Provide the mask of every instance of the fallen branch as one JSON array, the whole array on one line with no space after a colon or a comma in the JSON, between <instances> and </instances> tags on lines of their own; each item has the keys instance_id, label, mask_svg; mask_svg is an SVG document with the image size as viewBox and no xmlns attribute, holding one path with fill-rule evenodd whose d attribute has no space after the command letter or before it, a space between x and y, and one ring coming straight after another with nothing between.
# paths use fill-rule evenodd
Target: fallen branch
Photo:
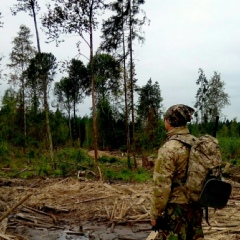
<instances>
[{"instance_id":1,"label":"fallen branch","mask_svg":"<svg viewBox=\"0 0 240 240\"><path fill-rule=\"evenodd\" d=\"M13 175L13 177L15 177L21 173L27 171L28 169L29 168L24 168L24 169L20 171Z\"/></svg>"},{"instance_id":2,"label":"fallen branch","mask_svg":"<svg viewBox=\"0 0 240 240\"><path fill-rule=\"evenodd\" d=\"M100 179L99 179L102 183L103 180L101 171L99 166L97 166L99 173L99 174Z\"/></svg>"},{"instance_id":3,"label":"fallen branch","mask_svg":"<svg viewBox=\"0 0 240 240\"><path fill-rule=\"evenodd\" d=\"M38 210L34 208L28 207L30 206L23 205L24 209L21 210L25 211L24 210L28 212L41 214L47 216L51 217L53 220L55 224L57 221L57 219L52 213L48 214L50 213L46 213L42 211Z\"/></svg>"},{"instance_id":4,"label":"fallen branch","mask_svg":"<svg viewBox=\"0 0 240 240\"><path fill-rule=\"evenodd\" d=\"M50 216L50 214L44 212L31 207L24 205L22 206L27 209L31 212L33 212L41 214L48 216Z\"/></svg>"},{"instance_id":5,"label":"fallen branch","mask_svg":"<svg viewBox=\"0 0 240 240\"><path fill-rule=\"evenodd\" d=\"M21 220L25 220L29 222L39 223L42 222L52 223L52 217L51 219L49 215L49 218L46 218L45 215L42 219L42 215L40 218L38 214L38 216L34 216L27 214L20 213L16 213L16 218Z\"/></svg>"},{"instance_id":6,"label":"fallen branch","mask_svg":"<svg viewBox=\"0 0 240 240\"><path fill-rule=\"evenodd\" d=\"M0 233L0 239L9 240L13 240L13 237L15 236L7 235Z\"/></svg>"},{"instance_id":7,"label":"fallen branch","mask_svg":"<svg viewBox=\"0 0 240 240\"><path fill-rule=\"evenodd\" d=\"M65 229L64 227L58 226L52 224L42 223L29 222L22 220L18 220L20 221L15 221L21 224L22 225L34 227L44 228L51 229L49 228L60 229Z\"/></svg>"},{"instance_id":8,"label":"fallen branch","mask_svg":"<svg viewBox=\"0 0 240 240\"><path fill-rule=\"evenodd\" d=\"M9 215L19 206L29 198L32 194L29 194L27 195L16 204L4 214L2 215L4 216L0 217L0 221L1 223L3 219L4 219Z\"/></svg>"},{"instance_id":9,"label":"fallen branch","mask_svg":"<svg viewBox=\"0 0 240 240\"><path fill-rule=\"evenodd\" d=\"M86 235L82 232L68 231L64 231L66 234L73 235L85 236Z\"/></svg>"},{"instance_id":10,"label":"fallen branch","mask_svg":"<svg viewBox=\"0 0 240 240\"><path fill-rule=\"evenodd\" d=\"M100 200L103 199L110 197L111 196L105 196L103 197L93 198L80 201L75 202L78 203L83 203L87 202Z\"/></svg>"},{"instance_id":11,"label":"fallen branch","mask_svg":"<svg viewBox=\"0 0 240 240\"><path fill-rule=\"evenodd\" d=\"M117 189L113 187L106 183L104 183L103 186L109 189L118 193L121 193L122 195L122 191L120 191Z\"/></svg>"},{"instance_id":12,"label":"fallen branch","mask_svg":"<svg viewBox=\"0 0 240 240\"><path fill-rule=\"evenodd\" d=\"M67 213L71 211L69 209L59 208L53 206L47 205L45 205L40 208L44 211L53 211L57 213L63 213L61 212Z\"/></svg>"}]
</instances>

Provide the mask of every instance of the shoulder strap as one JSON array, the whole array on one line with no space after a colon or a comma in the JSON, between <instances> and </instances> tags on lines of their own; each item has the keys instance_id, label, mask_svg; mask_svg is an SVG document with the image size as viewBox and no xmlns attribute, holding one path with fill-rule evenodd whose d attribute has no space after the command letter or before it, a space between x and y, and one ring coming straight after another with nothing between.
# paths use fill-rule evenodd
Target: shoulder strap
<instances>
[{"instance_id":1,"label":"shoulder strap","mask_svg":"<svg viewBox=\"0 0 240 240\"><path fill-rule=\"evenodd\" d=\"M176 134L172 136L172 138L171 136L169 140L176 140L181 142L185 145L186 145L191 148L194 145L198 138L190 134Z\"/></svg>"},{"instance_id":2,"label":"shoulder strap","mask_svg":"<svg viewBox=\"0 0 240 240\"><path fill-rule=\"evenodd\" d=\"M194 144L197 138L194 136L190 134L176 134L172 136L171 136L169 140L175 140L179 141L189 149L189 152L191 148ZM173 184L172 188L173 188L184 185L186 183L188 172L189 159L188 159L186 167L186 171L185 176L181 181L181 184L180 182L178 183Z\"/></svg>"}]
</instances>

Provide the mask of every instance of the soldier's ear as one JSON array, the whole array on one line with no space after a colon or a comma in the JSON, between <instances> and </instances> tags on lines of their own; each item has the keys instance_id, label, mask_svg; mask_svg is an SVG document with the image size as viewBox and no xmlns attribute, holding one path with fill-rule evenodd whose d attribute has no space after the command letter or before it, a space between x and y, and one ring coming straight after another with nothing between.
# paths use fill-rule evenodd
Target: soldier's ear
<instances>
[{"instance_id":1,"label":"soldier's ear","mask_svg":"<svg viewBox=\"0 0 240 240\"><path fill-rule=\"evenodd\" d=\"M170 130L171 126L169 119L164 118L166 119L164 119L164 124L165 128L167 131Z\"/></svg>"}]
</instances>

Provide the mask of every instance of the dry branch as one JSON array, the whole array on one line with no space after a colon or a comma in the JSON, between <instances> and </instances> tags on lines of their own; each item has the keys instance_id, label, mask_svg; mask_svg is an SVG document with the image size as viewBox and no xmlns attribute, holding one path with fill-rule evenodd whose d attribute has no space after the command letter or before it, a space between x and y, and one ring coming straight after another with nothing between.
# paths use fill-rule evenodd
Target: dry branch
<instances>
[{"instance_id":1,"label":"dry branch","mask_svg":"<svg viewBox=\"0 0 240 240\"><path fill-rule=\"evenodd\" d=\"M158 233L159 232L151 231L149 235L146 240L154 240L156 237Z\"/></svg>"},{"instance_id":2,"label":"dry branch","mask_svg":"<svg viewBox=\"0 0 240 240\"><path fill-rule=\"evenodd\" d=\"M29 198L32 194L29 194L27 195L16 204L10 209L1 217L0 218L0 222L9 215L19 206Z\"/></svg>"},{"instance_id":3,"label":"dry branch","mask_svg":"<svg viewBox=\"0 0 240 240\"><path fill-rule=\"evenodd\" d=\"M7 240L11 240L15 239L15 237L10 235L7 235L0 233L0 239Z\"/></svg>"},{"instance_id":4,"label":"dry branch","mask_svg":"<svg viewBox=\"0 0 240 240\"><path fill-rule=\"evenodd\" d=\"M50 214L44 212L36 209L34 208L29 207L29 206L24 205L22 206L26 209L23 210L27 209L31 212L33 212L48 216L50 216Z\"/></svg>"},{"instance_id":5,"label":"dry branch","mask_svg":"<svg viewBox=\"0 0 240 240\"><path fill-rule=\"evenodd\" d=\"M15 177L21 173L27 171L28 169L29 168L25 168L13 175L13 177Z\"/></svg>"},{"instance_id":6,"label":"dry branch","mask_svg":"<svg viewBox=\"0 0 240 240\"><path fill-rule=\"evenodd\" d=\"M69 211L71 210L63 208L59 208L52 206L48 205L44 205L43 207L42 205L42 209L46 211L53 211L57 213L64 213L62 212L67 213L71 212Z\"/></svg>"},{"instance_id":7,"label":"dry branch","mask_svg":"<svg viewBox=\"0 0 240 240\"><path fill-rule=\"evenodd\" d=\"M111 197L110 194L109 196L105 196L96 198L87 199L80 201L75 202L77 203L83 203L95 201L108 198Z\"/></svg>"},{"instance_id":8,"label":"dry branch","mask_svg":"<svg viewBox=\"0 0 240 240\"><path fill-rule=\"evenodd\" d=\"M109 189L118 193L121 193L122 195L122 191L120 191L117 189L113 187L106 183L104 183L103 186Z\"/></svg>"}]
</instances>

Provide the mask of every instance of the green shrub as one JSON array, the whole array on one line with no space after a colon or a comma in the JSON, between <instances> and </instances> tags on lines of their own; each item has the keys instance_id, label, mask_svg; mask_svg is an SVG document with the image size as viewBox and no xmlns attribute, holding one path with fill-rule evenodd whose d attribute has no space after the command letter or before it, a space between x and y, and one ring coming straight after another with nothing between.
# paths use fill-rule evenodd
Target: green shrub
<instances>
[{"instance_id":1,"label":"green shrub","mask_svg":"<svg viewBox=\"0 0 240 240\"><path fill-rule=\"evenodd\" d=\"M104 176L106 180L115 180L133 182L144 182L148 181L152 179L151 174L150 172L144 169L130 170L132 169L118 169L114 168L116 169L107 169L105 173L104 171Z\"/></svg>"},{"instance_id":2,"label":"green shrub","mask_svg":"<svg viewBox=\"0 0 240 240\"><path fill-rule=\"evenodd\" d=\"M35 151L32 149L31 149L28 154L29 159L34 159L35 157Z\"/></svg>"},{"instance_id":3,"label":"green shrub","mask_svg":"<svg viewBox=\"0 0 240 240\"><path fill-rule=\"evenodd\" d=\"M98 159L98 162L101 163L115 163L119 161L120 160L115 157L109 157L104 155Z\"/></svg>"},{"instance_id":4,"label":"green shrub","mask_svg":"<svg viewBox=\"0 0 240 240\"><path fill-rule=\"evenodd\" d=\"M232 160L236 160L236 162L240 162L240 138L233 137L229 137L225 138L223 137L218 139L221 150L223 161L227 161L229 162Z\"/></svg>"},{"instance_id":5,"label":"green shrub","mask_svg":"<svg viewBox=\"0 0 240 240\"><path fill-rule=\"evenodd\" d=\"M4 141L1 141L0 144L0 156L8 156L10 153L10 147L8 143Z\"/></svg>"}]
</instances>

